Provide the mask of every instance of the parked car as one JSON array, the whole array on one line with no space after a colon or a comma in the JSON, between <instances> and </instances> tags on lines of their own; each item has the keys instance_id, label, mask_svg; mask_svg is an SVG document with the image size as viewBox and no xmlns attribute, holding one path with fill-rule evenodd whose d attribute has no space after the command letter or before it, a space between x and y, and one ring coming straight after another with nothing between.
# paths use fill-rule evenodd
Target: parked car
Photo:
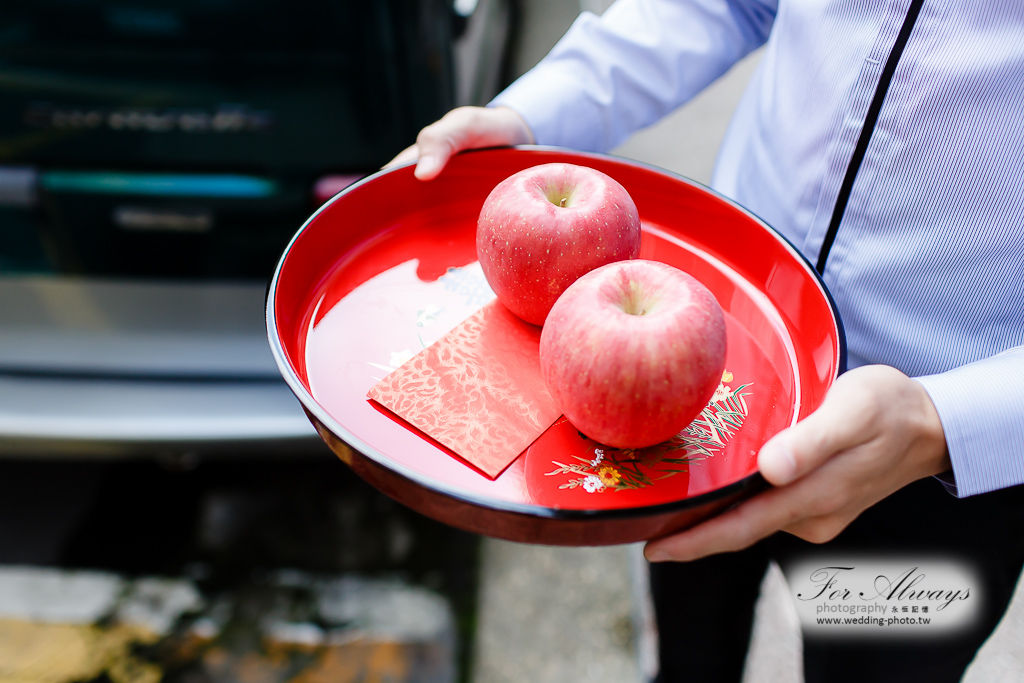
<instances>
[{"instance_id":1,"label":"parked car","mask_svg":"<svg viewBox=\"0 0 1024 683\"><path fill-rule=\"evenodd\" d=\"M485 101L499 88L512 8L505 0L35 0L0 6L0 453L182 454L320 447L315 433L281 379L267 347L263 313L266 282L288 239L318 205L353 180L374 171L415 138L416 131L456 104Z\"/></svg>"}]
</instances>

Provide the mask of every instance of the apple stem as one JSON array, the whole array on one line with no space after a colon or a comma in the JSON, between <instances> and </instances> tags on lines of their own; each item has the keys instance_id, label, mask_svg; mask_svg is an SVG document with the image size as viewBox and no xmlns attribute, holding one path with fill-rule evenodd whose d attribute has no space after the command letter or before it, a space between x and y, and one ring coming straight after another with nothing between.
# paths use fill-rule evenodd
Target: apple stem
<instances>
[{"instance_id":1,"label":"apple stem","mask_svg":"<svg viewBox=\"0 0 1024 683\"><path fill-rule=\"evenodd\" d=\"M567 198L568 197L562 197L560 201L559 206L564 208L566 206Z\"/></svg>"},{"instance_id":2,"label":"apple stem","mask_svg":"<svg viewBox=\"0 0 1024 683\"><path fill-rule=\"evenodd\" d=\"M641 316L646 315L648 309L646 304L650 303L649 299L644 293L639 283L631 280L629 283L629 291L622 303L622 310L631 315Z\"/></svg>"}]
</instances>

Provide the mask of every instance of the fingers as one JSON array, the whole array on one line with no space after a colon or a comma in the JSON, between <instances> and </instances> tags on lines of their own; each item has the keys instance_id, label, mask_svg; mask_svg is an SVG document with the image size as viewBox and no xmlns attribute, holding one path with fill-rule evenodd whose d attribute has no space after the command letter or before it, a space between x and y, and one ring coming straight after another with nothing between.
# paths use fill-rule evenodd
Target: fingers
<instances>
[{"instance_id":1,"label":"fingers","mask_svg":"<svg viewBox=\"0 0 1024 683\"><path fill-rule=\"evenodd\" d=\"M813 543L820 543L830 540L849 524L866 506L841 483L848 475L849 464L836 461L828 464L820 473L803 479L783 488L775 488L761 493L720 515L678 534L649 542L644 553L650 561L687 561L714 554L741 550L779 531L785 531Z\"/></svg>"},{"instance_id":2,"label":"fingers","mask_svg":"<svg viewBox=\"0 0 1024 683\"><path fill-rule=\"evenodd\" d=\"M763 446L758 454L758 469L768 482L776 486L784 486L798 477L798 467L789 430L785 430L772 438ZM806 468L806 464L802 464L799 469Z\"/></svg>"},{"instance_id":3,"label":"fingers","mask_svg":"<svg viewBox=\"0 0 1024 683\"><path fill-rule=\"evenodd\" d=\"M432 179L440 173L452 155L462 150L496 146L505 146L532 142L533 136L523 119L513 110L506 108L461 107L448 112L443 118L420 131L416 142L420 156L415 175L422 180Z\"/></svg>"},{"instance_id":4,"label":"fingers","mask_svg":"<svg viewBox=\"0 0 1024 683\"><path fill-rule=\"evenodd\" d=\"M765 444L758 454L758 468L767 481L774 486L785 486L809 474L838 452L855 443L850 434L837 433L832 425L812 415L796 425L776 435Z\"/></svg>"},{"instance_id":5,"label":"fingers","mask_svg":"<svg viewBox=\"0 0 1024 683\"><path fill-rule=\"evenodd\" d=\"M688 561L709 555L743 549L768 536L795 520L799 513L792 508L792 503L787 489L774 489L763 493L722 514L681 533L647 543L644 551L648 561Z\"/></svg>"},{"instance_id":6,"label":"fingers","mask_svg":"<svg viewBox=\"0 0 1024 683\"><path fill-rule=\"evenodd\" d=\"M385 169L404 164L416 160L419 156L418 146L414 144L401 151L397 156L382 167Z\"/></svg>"},{"instance_id":7,"label":"fingers","mask_svg":"<svg viewBox=\"0 0 1024 683\"><path fill-rule=\"evenodd\" d=\"M847 516L829 515L802 520L782 530L806 541L817 544L826 543L840 534L852 520L856 518L857 514L851 514Z\"/></svg>"},{"instance_id":8,"label":"fingers","mask_svg":"<svg viewBox=\"0 0 1024 683\"><path fill-rule=\"evenodd\" d=\"M871 383L860 380L863 373L854 373L840 378L829 393L820 408L802 421L772 437L761 449L758 455L758 468L767 481L776 486L784 486L805 476L819 467L837 453L868 440L878 429L877 417L879 406L871 394Z\"/></svg>"},{"instance_id":9,"label":"fingers","mask_svg":"<svg viewBox=\"0 0 1024 683\"><path fill-rule=\"evenodd\" d=\"M414 175L421 180L430 180L438 176L453 155L461 150L532 143L535 139L524 119L513 110L503 107L460 107L449 112L439 120L420 131L416 144L404 150L385 166L385 168L418 159Z\"/></svg>"}]
</instances>

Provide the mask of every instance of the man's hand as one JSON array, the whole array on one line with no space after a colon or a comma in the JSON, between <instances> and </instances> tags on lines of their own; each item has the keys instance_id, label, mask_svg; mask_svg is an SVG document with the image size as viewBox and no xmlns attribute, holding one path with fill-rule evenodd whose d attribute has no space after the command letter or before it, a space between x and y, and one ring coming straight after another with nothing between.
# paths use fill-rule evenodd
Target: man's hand
<instances>
[{"instance_id":1,"label":"man's hand","mask_svg":"<svg viewBox=\"0 0 1024 683\"><path fill-rule=\"evenodd\" d=\"M644 553L650 561L686 561L717 553L743 549L781 529L816 544L831 540L865 509L913 481L949 470L950 463L941 423L932 402L921 385L893 368L882 366L868 366L850 371L839 378L818 410L799 423L773 437L762 448L758 456L759 469L767 481L776 487L756 496L721 515L684 532L648 543Z\"/></svg>"},{"instance_id":2,"label":"man's hand","mask_svg":"<svg viewBox=\"0 0 1024 683\"><path fill-rule=\"evenodd\" d=\"M435 178L445 166L452 155L461 150L534 143L533 135L523 118L514 110L504 107L485 108L468 106L454 109L437 121L421 130L416 143L399 153L385 168L418 159L414 175L421 180L429 180Z\"/></svg>"}]
</instances>

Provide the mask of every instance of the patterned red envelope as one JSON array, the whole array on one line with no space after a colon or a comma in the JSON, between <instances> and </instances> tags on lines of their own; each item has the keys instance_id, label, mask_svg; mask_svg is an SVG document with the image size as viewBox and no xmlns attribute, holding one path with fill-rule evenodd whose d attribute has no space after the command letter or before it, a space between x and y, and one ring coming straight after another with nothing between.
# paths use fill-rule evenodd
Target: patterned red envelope
<instances>
[{"instance_id":1,"label":"patterned red envelope","mask_svg":"<svg viewBox=\"0 0 1024 683\"><path fill-rule=\"evenodd\" d=\"M494 479L561 415L542 379L539 361L540 328L523 322L495 299L437 341L376 384L368 395Z\"/></svg>"}]
</instances>

